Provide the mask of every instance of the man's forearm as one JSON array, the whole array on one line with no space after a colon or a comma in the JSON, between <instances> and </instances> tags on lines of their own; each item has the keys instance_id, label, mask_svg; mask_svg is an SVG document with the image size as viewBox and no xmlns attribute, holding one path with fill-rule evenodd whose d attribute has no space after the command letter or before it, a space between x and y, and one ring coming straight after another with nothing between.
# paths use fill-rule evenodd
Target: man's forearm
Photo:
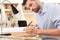
<instances>
[{"instance_id":1,"label":"man's forearm","mask_svg":"<svg viewBox=\"0 0 60 40\"><path fill-rule=\"evenodd\" d=\"M46 30L41 30L41 34L43 35L52 36L60 36L60 29L48 29Z\"/></svg>"}]
</instances>

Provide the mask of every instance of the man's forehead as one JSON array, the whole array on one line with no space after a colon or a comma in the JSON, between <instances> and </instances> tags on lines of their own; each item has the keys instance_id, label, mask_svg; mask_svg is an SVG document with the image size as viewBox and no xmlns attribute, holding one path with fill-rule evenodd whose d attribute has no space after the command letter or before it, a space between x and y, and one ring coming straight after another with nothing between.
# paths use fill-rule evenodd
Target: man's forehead
<instances>
[{"instance_id":1,"label":"man's forehead","mask_svg":"<svg viewBox=\"0 0 60 40\"><path fill-rule=\"evenodd\" d=\"M27 0L26 4L32 3L31 2L31 0Z\"/></svg>"},{"instance_id":2,"label":"man's forehead","mask_svg":"<svg viewBox=\"0 0 60 40\"><path fill-rule=\"evenodd\" d=\"M27 0L26 5L27 7L32 1L31 0Z\"/></svg>"}]
</instances>

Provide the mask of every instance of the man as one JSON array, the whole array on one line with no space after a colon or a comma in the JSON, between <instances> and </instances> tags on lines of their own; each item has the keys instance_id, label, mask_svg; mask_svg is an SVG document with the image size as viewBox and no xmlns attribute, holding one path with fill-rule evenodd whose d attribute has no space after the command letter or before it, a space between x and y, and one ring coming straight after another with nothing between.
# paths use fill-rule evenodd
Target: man
<instances>
[{"instance_id":1,"label":"man","mask_svg":"<svg viewBox=\"0 0 60 40\"><path fill-rule=\"evenodd\" d=\"M29 33L37 34L41 35L42 40L60 40L59 35L60 37L60 9L56 6L54 6L50 4L42 4L40 1L36 0L23 0L23 5L22 3L23 7L25 5L31 9L32 11L36 12L36 16L39 27L39 29L29 26L26 28L26 31Z\"/></svg>"}]
</instances>

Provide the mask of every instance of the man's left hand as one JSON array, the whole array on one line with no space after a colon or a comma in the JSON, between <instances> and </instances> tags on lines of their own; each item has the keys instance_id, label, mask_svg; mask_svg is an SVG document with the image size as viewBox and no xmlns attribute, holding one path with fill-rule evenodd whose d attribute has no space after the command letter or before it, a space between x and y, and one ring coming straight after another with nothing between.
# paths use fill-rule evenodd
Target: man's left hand
<instances>
[{"instance_id":1,"label":"man's left hand","mask_svg":"<svg viewBox=\"0 0 60 40\"><path fill-rule=\"evenodd\" d=\"M35 34L41 35L41 33L42 33L40 29L34 29L33 28L32 33Z\"/></svg>"}]
</instances>

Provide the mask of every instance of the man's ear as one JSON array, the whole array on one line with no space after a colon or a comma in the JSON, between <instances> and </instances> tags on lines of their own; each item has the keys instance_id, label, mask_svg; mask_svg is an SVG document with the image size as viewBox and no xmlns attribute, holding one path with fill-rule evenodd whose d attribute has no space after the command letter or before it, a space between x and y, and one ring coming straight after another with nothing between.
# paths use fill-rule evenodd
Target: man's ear
<instances>
[{"instance_id":1,"label":"man's ear","mask_svg":"<svg viewBox=\"0 0 60 40\"><path fill-rule=\"evenodd\" d=\"M39 0L34 0L39 3L41 1Z\"/></svg>"},{"instance_id":2,"label":"man's ear","mask_svg":"<svg viewBox=\"0 0 60 40\"><path fill-rule=\"evenodd\" d=\"M36 4L40 4L40 1L38 0L34 0L38 3Z\"/></svg>"},{"instance_id":3,"label":"man's ear","mask_svg":"<svg viewBox=\"0 0 60 40\"><path fill-rule=\"evenodd\" d=\"M30 1L34 1L36 0L32 0Z\"/></svg>"}]
</instances>

